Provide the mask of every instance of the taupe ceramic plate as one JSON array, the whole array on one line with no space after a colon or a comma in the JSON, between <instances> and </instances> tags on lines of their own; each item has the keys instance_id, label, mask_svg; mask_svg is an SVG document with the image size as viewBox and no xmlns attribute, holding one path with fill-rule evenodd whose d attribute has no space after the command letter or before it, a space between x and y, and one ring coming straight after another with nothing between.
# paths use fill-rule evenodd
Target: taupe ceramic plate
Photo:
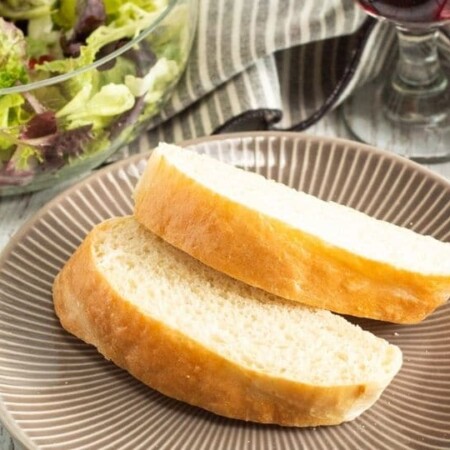
<instances>
[{"instance_id":1,"label":"taupe ceramic plate","mask_svg":"<svg viewBox=\"0 0 450 450\"><path fill-rule=\"evenodd\" d=\"M144 386L103 358L93 349L62 330L53 312L50 288L56 273L93 225L108 217L129 214L132 209L131 193L148 155L139 155L109 167L70 189L53 201L21 230L5 251L0 263L0 418L14 436L27 447L34 449L185 449L189 450L378 449L450 449L450 307L445 305L419 326L402 326L370 321L358 321L366 328L400 346L404 353L404 367L374 407L353 422L333 427L300 429L265 426L225 419L168 398ZM419 166L386 153L352 142L317 138L298 134L260 134L256 137L251 134L232 135L190 143L193 148L319 196L353 206L370 214L446 241L450 241L450 184Z\"/></svg>"}]
</instances>

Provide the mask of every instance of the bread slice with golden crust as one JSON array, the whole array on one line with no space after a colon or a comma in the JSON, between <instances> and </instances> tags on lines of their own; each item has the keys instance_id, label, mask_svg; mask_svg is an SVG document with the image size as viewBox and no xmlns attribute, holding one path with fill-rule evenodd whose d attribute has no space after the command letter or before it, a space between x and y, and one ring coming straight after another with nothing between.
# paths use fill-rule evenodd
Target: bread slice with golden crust
<instances>
[{"instance_id":1,"label":"bread slice with golden crust","mask_svg":"<svg viewBox=\"0 0 450 450\"><path fill-rule=\"evenodd\" d=\"M164 144L154 150L135 192L135 217L143 225L162 238L208 265L237 279L285 298L344 314L400 323L415 323L422 320L450 297L450 245L383 221L377 220L350 208L330 202L326 202L260 176L178 147Z\"/></svg>"},{"instance_id":2,"label":"bread slice with golden crust","mask_svg":"<svg viewBox=\"0 0 450 450\"><path fill-rule=\"evenodd\" d=\"M373 404L400 369L403 356L398 348L327 311L311 309L297 303L284 300L235 280L208 267L167 243L141 226L131 217L109 220L95 227L56 278L53 291L55 310L64 328L86 342L96 346L100 353L151 387L171 397L231 418L290 426L309 426L337 424L353 419Z\"/></svg>"}]
</instances>

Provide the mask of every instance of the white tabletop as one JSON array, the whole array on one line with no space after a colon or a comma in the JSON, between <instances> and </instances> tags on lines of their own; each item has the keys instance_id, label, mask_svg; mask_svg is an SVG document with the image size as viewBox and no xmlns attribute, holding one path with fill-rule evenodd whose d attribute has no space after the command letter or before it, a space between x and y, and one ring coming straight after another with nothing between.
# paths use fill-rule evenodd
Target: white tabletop
<instances>
[{"instance_id":1,"label":"white tabletop","mask_svg":"<svg viewBox=\"0 0 450 450\"><path fill-rule=\"evenodd\" d=\"M32 194L14 197L0 198L0 251L5 247L10 239L18 229L44 205L56 195L60 193L61 188L57 187ZM343 122L339 114L335 113L331 113L317 124L308 130L308 133L317 135L334 136L352 139ZM12 441L8 433L0 424L0 450L10 450L19 449L20 447ZM448 163L429 165L428 168L449 179L450 179L450 161Z\"/></svg>"}]
</instances>

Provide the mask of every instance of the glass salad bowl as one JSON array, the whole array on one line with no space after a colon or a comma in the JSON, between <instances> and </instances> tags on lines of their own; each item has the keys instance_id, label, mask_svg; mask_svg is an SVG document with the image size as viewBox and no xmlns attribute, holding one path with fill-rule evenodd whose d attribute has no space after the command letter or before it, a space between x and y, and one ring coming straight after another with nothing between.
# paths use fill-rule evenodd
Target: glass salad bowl
<instances>
[{"instance_id":1,"label":"glass salad bowl","mask_svg":"<svg viewBox=\"0 0 450 450\"><path fill-rule=\"evenodd\" d=\"M197 7L196 0L7 0L0 3L0 195L16 194L41 189L75 177L101 164L115 151L138 136L161 109L180 77L186 65L195 30Z\"/></svg>"}]
</instances>

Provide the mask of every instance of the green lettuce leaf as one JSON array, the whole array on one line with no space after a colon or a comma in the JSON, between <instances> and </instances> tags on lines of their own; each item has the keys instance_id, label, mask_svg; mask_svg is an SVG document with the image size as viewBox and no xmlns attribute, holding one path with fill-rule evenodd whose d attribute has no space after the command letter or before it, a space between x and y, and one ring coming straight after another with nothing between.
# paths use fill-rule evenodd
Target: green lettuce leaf
<instances>
[{"instance_id":1,"label":"green lettuce leaf","mask_svg":"<svg viewBox=\"0 0 450 450\"><path fill-rule=\"evenodd\" d=\"M19 20L32 19L41 16L50 14L52 7L56 0L0 0L0 16L6 17L15 20Z\"/></svg>"},{"instance_id":2,"label":"green lettuce leaf","mask_svg":"<svg viewBox=\"0 0 450 450\"><path fill-rule=\"evenodd\" d=\"M22 106L25 101L21 95L17 94L9 94L0 97L0 150L3 151L9 149L16 144L16 140L20 132L20 125L28 120L28 117L21 106ZM4 159L1 156L0 159Z\"/></svg>"},{"instance_id":3,"label":"green lettuce leaf","mask_svg":"<svg viewBox=\"0 0 450 450\"><path fill-rule=\"evenodd\" d=\"M136 72L133 62L123 57L118 57L115 64L110 70L100 71L93 70L84 72L67 80L60 87L68 101L56 114L57 117L62 117L82 109L92 96L99 92L102 87L109 84L122 84L126 75Z\"/></svg>"},{"instance_id":4,"label":"green lettuce leaf","mask_svg":"<svg viewBox=\"0 0 450 450\"><path fill-rule=\"evenodd\" d=\"M117 84L111 83L103 87L87 101L83 101L83 97L87 92L79 93L80 97L66 110L67 106L58 112L57 117L59 118L64 117L68 123L68 129L72 129L87 125L92 124L93 130L101 129L108 125L114 117L132 108L136 100L128 88L128 87L122 84Z\"/></svg>"},{"instance_id":5,"label":"green lettuce leaf","mask_svg":"<svg viewBox=\"0 0 450 450\"><path fill-rule=\"evenodd\" d=\"M8 128L13 127L19 125L27 119L21 117L21 110L20 106L25 102L22 96L18 94L9 94L0 97L0 128Z\"/></svg>"},{"instance_id":6,"label":"green lettuce leaf","mask_svg":"<svg viewBox=\"0 0 450 450\"><path fill-rule=\"evenodd\" d=\"M11 150L15 146L18 135L18 129L16 130L11 129L6 132L0 128L0 161L8 160L11 155L8 151L5 155L5 150Z\"/></svg>"},{"instance_id":7,"label":"green lettuce leaf","mask_svg":"<svg viewBox=\"0 0 450 450\"><path fill-rule=\"evenodd\" d=\"M127 38L131 39L137 35L144 29L154 22L159 14L159 11L148 12L131 2L126 2L120 6L117 12L117 18L107 25L103 25L94 30L86 40L86 45L80 47L80 56L73 58L67 58L60 60L55 60L36 66L36 70L43 70L55 73L67 73L82 67L95 61L96 56L100 49L109 44Z\"/></svg>"},{"instance_id":8,"label":"green lettuce leaf","mask_svg":"<svg viewBox=\"0 0 450 450\"><path fill-rule=\"evenodd\" d=\"M162 97L167 88L178 76L180 72L180 67L176 62L165 58L160 58L145 77L136 77L128 74L125 78L125 84L135 97L145 96L146 102L157 101Z\"/></svg>"},{"instance_id":9,"label":"green lettuce leaf","mask_svg":"<svg viewBox=\"0 0 450 450\"><path fill-rule=\"evenodd\" d=\"M104 0L104 4L107 15L109 16L117 14L120 9L121 5L122 7L123 1L121 0Z\"/></svg>"},{"instance_id":10,"label":"green lettuce leaf","mask_svg":"<svg viewBox=\"0 0 450 450\"><path fill-rule=\"evenodd\" d=\"M25 62L26 60L26 44L23 32L13 24L4 20L0 16L0 88L7 88L13 86L18 83L26 83L28 79Z\"/></svg>"},{"instance_id":11,"label":"green lettuce leaf","mask_svg":"<svg viewBox=\"0 0 450 450\"><path fill-rule=\"evenodd\" d=\"M56 113L56 117L63 117L72 114L76 113L83 109L91 97L92 88L92 84L88 83L82 87L72 99L72 100L68 102L65 106Z\"/></svg>"},{"instance_id":12,"label":"green lettuce leaf","mask_svg":"<svg viewBox=\"0 0 450 450\"><path fill-rule=\"evenodd\" d=\"M15 168L18 170L28 170L29 168L37 163L43 163L43 158L40 151L36 148L32 146L24 144L19 145L11 158L10 163L14 163Z\"/></svg>"},{"instance_id":13,"label":"green lettuce leaf","mask_svg":"<svg viewBox=\"0 0 450 450\"><path fill-rule=\"evenodd\" d=\"M149 12L160 11L166 8L168 4L168 0L129 0L128 3L132 4L143 10ZM104 0L105 10L106 8L107 15L112 16L119 17L121 8L123 6L124 2L120 0Z\"/></svg>"},{"instance_id":14,"label":"green lettuce leaf","mask_svg":"<svg viewBox=\"0 0 450 450\"><path fill-rule=\"evenodd\" d=\"M50 55L54 58L60 58L62 54L59 43L60 33L54 29L53 21L50 15L44 15L30 20L29 19L27 31L28 31L26 38L28 58L37 58L43 55Z\"/></svg>"},{"instance_id":15,"label":"green lettuce leaf","mask_svg":"<svg viewBox=\"0 0 450 450\"><path fill-rule=\"evenodd\" d=\"M77 0L59 0L59 7L53 12L52 17L53 21L59 26L65 30L69 30L73 28L76 20L76 16Z\"/></svg>"},{"instance_id":16,"label":"green lettuce leaf","mask_svg":"<svg viewBox=\"0 0 450 450\"><path fill-rule=\"evenodd\" d=\"M95 49L91 48L87 46L82 46L80 49L80 56L75 58L70 57L63 59L59 59L51 61L45 62L41 64L35 66L35 70L43 70L49 72L61 74L71 72L91 63L94 62L96 53Z\"/></svg>"}]
</instances>

